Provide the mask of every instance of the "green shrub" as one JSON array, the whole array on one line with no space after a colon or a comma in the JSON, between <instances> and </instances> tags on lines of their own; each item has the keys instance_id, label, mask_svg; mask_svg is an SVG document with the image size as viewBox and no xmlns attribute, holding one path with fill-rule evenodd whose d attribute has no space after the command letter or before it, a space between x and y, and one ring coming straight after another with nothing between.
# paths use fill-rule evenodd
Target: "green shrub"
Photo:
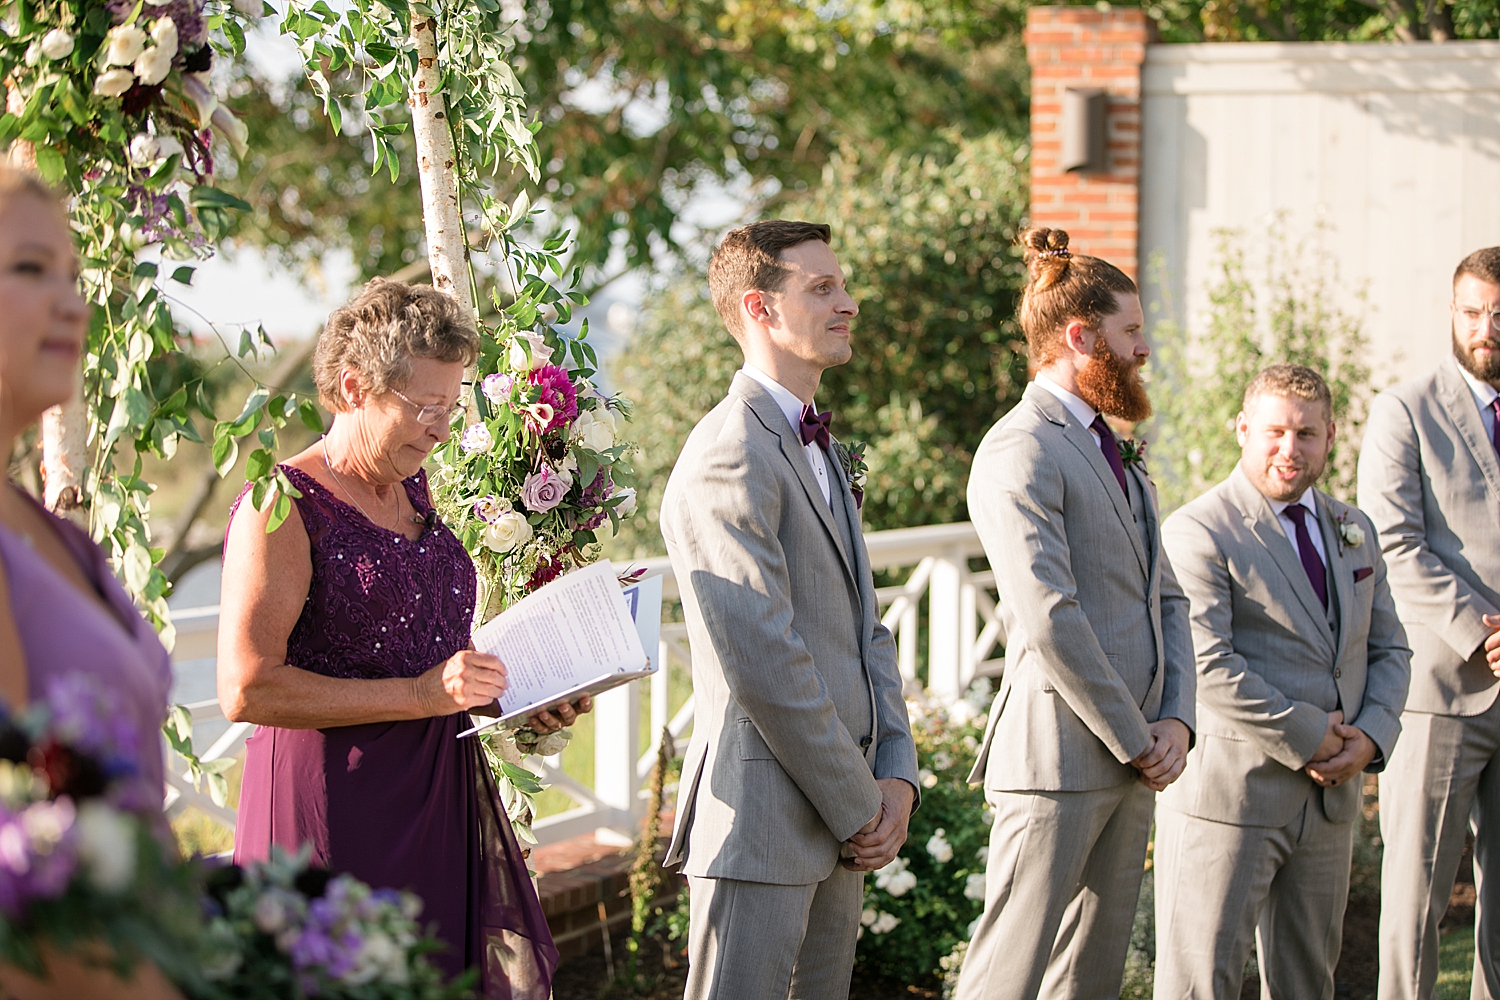
<instances>
[{"instance_id":1,"label":"green shrub","mask_svg":"<svg viewBox=\"0 0 1500 1000\"><path fill-rule=\"evenodd\" d=\"M965 783L983 734L990 694L988 682L981 680L966 698L949 709L930 709L908 702L923 788L920 808L912 815L907 842L893 864L867 877L857 962L881 975L909 984L930 981L944 973L943 960L970 936L972 926L983 910L983 888L991 815L981 790Z\"/></svg>"}]
</instances>

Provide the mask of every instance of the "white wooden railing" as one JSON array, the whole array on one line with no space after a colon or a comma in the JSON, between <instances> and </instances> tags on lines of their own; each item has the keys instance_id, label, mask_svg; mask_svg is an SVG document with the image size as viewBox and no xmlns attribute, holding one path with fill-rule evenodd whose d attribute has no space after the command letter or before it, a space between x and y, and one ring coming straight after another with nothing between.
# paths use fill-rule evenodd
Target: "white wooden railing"
<instances>
[{"instance_id":1,"label":"white wooden railing","mask_svg":"<svg viewBox=\"0 0 1500 1000\"><path fill-rule=\"evenodd\" d=\"M874 572L910 569L904 582L876 590L883 622L895 635L900 671L911 693L944 703L960 696L976 676L997 676L1004 662L992 655L1005 643L1005 627L994 597L992 571L970 569L970 561L983 559L984 552L971 523L954 523L869 533L864 537ZM645 685L632 684L596 698L594 783L592 789L563 771L560 757L530 759L541 779L573 800L574 808L539 820L533 829L545 845L590 832L603 840L628 844L645 812L644 784L655 762L655 737L666 725L681 750L692 729L694 708L692 696L673 714L669 694L675 672L690 671L691 657L684 623L663 622L657 672ZM217 633L217 607L176 612L176 662L213 657ZM192 807L232 830L235 820L234 809L216 806L205 792L194 790L180 758L169 768L166 806L170 815ZM241 755L250 724L231 724L199 758L206 760ZM664 599L669 606L679 597L669 560L658 558L635 564L664 577ZM196 724L224 719L216 701L188 705ZM920 674L924 609L927 654L925 683ZM640 756L644 726L652 748Z\"/></svg>"}]
</instances>

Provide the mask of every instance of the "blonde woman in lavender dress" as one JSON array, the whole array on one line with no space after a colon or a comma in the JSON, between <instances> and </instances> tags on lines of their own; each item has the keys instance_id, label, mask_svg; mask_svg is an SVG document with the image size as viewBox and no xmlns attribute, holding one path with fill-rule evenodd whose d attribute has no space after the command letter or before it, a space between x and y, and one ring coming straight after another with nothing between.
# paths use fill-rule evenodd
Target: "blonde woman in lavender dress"
<instances>
[{"instance_id":1,"label":"blonde woman in lavender dress","mask_svg":"<svg viewBox=\"0 0 1500 1000\"><path fill-rule=\"evenodd\" d=\"M167 653L111 573L104 555L80 528L51 514L21 488L8 480L0 488L0 694L15 708L36 700L94 696L110 720L118 750L135 759L136 793L144 805L161 802L164 777L159 732L166 713L171 673ZM17 440L48 408L68 400L74 389L86 339L89 309L77 290L78 263L64 213L55 196L35 178L0 166L0 413L0 449L9 457ZM13 967L0 966L0 996L22 1000L74 1000L97 997L143 1000L180 997L153 965L139 966L128 983L71 955L47 954L48 979L38 980Z\"/></svg>"}]
</instances>

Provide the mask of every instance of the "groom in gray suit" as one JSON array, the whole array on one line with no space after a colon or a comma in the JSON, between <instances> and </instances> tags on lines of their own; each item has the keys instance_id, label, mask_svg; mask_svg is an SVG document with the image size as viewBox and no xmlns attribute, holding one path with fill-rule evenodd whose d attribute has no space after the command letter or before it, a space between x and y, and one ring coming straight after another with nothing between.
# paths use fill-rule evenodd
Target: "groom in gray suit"
<instances>
[{"instance_id":1,"label":"groom in gray suit","mask_svg":"<svg viewBox=\"0 0 1500 1000\"><path fill-rule=\"evenodd\" d=\"M1459 264L1452 283L1452 353L1433 372L1381 392L1372 403L1359 465L1359 500L1380 533L1396 606L1413 648L1411 690L1403 717L1404 735L1379 783L1383 842L1379 1000L1430 1000L1438 973L1438 926L1445 913L1469 829L1473 829L1475 881L1477 888L1473 998L1500 998L1500 688L1500 427L1500 401L1500 247L1477 250Z\"/></svg>"},{"instance_id":2,"label":"groom in gray suit","mask_svg":"<svg viewBox=\"0 0 1500 1000\"><path fill-rule=\"evenodd\" d=\"M1315 489L1334 443L1331 392L1321 376L1302 365L1278 364L1261 371L1248 385L1236 429L1243 457L1229 478L1167 518L1162 541L1189 601L1197 666L1198 744L1180 780L1159 797L1155 849L1157 933L1156 1000L1237 1000L1252 942L1258 940L1262 997L1277 1000L1332 1000L1352 854L1353 826L1361 805L1361 771L1379 772L1395 746L1409 675L1409 650L1394 608L1373 526L1361 512Z\"/></svg>"},{"instance_id":3,"label":"groom in gray suit","mask_svg":"<svg viewBox=\"0 0 1500 1000\"><path fill-rule=\"evenodd\" d=\"M863 876L895 859L917 794L917 767L891 635L881 624L846 450L829 436L830 415L811 406L823 371L851 359L850 322L858 311L830 245L828 225L770 220L733 230L714 251L708 272L713 303L746 358L725 399L694 428L671 474L661 509L662 531L681 591L692 651L696 722L680 780L674 836L665 863L683 866L690 892L688 1000L846 1000L863 897Z\"/></svg>"},{"instance_id":4,"label":"groom in gray suit","mask_svg":"<svg viewBox=\"0 0 1500 1000\"><path fill-rule=\"evenodd\" d=\"M1151 413L1139 370L1148 355L1135 283L1104 260L1069 253L1065 231L1036 229L1023 234L1029 273L1019 315L1037 375L1018 405L987 433L976 454L968 490L970 511L995 573L996 587L1012 624L1006 646L1006 670L970 782L982 780L994 817L987 862L985 907L968 950L957 991L958 1000L1101 1000L1118 997L1150 831L1154 795L1180 774L1190 745L1195 703L1186 602L1160 549L1155 493L1136 448L1116 439L1103 414L1137 422Z\"/></svg>"}]
</instances>

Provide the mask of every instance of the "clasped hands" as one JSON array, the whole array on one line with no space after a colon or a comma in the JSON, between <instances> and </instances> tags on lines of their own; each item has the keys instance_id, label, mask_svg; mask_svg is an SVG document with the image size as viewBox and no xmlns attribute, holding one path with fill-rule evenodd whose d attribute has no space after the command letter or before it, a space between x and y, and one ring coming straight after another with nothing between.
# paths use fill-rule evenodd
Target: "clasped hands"
<instances>
[{"instance_id":1,"label":"clasped hands","mask_svg":"<svg viewBox=\"0 0 1500 1000\"><path fill-rule=\"evenodd\" d=\"M497 713L491 710L508 685L505 666L499 658L470 648L457 652L447 660L434 666L417 678L423 704L430 707L430 716L443 716L466 710L480 715ZM592 710L592 698L587 693L571 704L565 703L550 711L544 710L528 718L529 727L539 733L550 734L572 724L578 716Z\"/></svg>"},{"instance_id":2,"label":"clasped hands","mask_svg":"<svg viewBox=\"0 0 1500 1000\"><path fill-rule=\"evenodd\" d=\"M1342 711L1336 710L1328 715L1327 728L1322 742L1305 767L1305 772L1320 786L1333 787L1359 775L1374 758L1378 747L1359 727L1344 724Z\"/></svg>"},{"instance_id":3,"label":"clasped hands","mask_svg":"<svg viewBox=\"0 0 1500 1000\"><path fill-rule=\"evenodd\" d=\"M854 856L842 858L840 862L847 870L862 872L879 870L894 860L907 837L909 820L916 792L911 784L900 778L876 779L882 799L880 808L874 817L858 832L846 842Z\"/></svg>"},{"instance_id":4,"label":"clasped hands","mask_svg":"<svg viewBox=\"0 0 1500 1000\"><path fill-rule=\"evenodd\" d=\"M1483 644L1488 665L1493 673L1500 677L1500 615L1486 615L1482 618L1484 625L1493 630Z\"/></svg>"},{"instance_id":5,"label":"clasped hands","mask_svg":"<svg viewBox=\"0 0 1500 1000\"><path fill-rule=\"evenodd\" d=\"M1175 718L1166 718L1148 724L1151 742L1143 752L1129 763L1139 771L1138 780L1152 790L1158 792L1162 791L1180 776L1185 765L1190 741L1190 733L1185 723Z\"/></svg>"}]
</instances>

